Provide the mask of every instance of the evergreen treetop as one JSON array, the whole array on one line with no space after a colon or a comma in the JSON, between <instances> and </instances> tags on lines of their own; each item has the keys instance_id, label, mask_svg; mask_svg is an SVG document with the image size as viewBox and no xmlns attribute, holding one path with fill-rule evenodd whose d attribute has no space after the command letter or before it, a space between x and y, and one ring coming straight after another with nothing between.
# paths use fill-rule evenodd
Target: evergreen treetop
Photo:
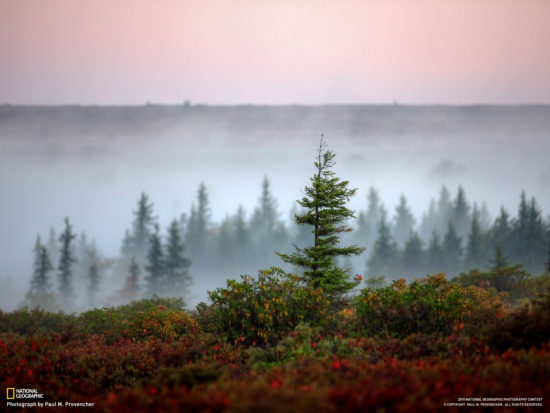
<instances>
[{"instance_id":1,"label":"evergreen treetop","mask_svg":"<svg viewBox=\"0 0 550 413\"><path fill-rule=\"evenodd\" d=\"M59 288L60 300L64 303L65 307L68 307L73 297L72 278L72 264L76 262L76 260L73 256L71 245L72 240L76 238L76 234L72 232L72 227L67 216L65 219L65 229L59 238L60 243L61 243L59 268Z\"/></svg>"}]
</instances>

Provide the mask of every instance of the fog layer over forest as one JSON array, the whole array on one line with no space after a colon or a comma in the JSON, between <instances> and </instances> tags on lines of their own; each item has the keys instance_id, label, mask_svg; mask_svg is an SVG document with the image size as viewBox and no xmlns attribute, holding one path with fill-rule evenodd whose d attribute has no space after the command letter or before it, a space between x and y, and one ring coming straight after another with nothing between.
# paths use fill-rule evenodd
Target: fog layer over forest
<instances>
[{"instance_id":1,"label":"fog layer over forest","mask_svg":"<svg viewBox=\"0 0 550 413\"><path fill-rule=\"evenodd\" d=\"M0 108L0 187L1 191L0 236L0 308L9 311L22 302L33 272L33 247L38 233L46 244L53 226L56 239L64 228L64 218L68 216L76 234L86 233L79 245L91 249L94 242L102 264L99 291L104 299L122 287L125 276L117 263L126 229L131 229L138 200L143 191L148 195L163 238L170 222L175 218L184 226L198 204L197 192L202 181L205 186L210 208L209 234L221 234L225 218L236 216L240 204L245 225L250 225L260 202L264 177L268 178L270 192L276 202L279 220L289 252L298 234L291 224L290 212L313 172L313 158L322 133L330 149L336 153L336 174L359 190L350 207L367 214L369 189L375 188L387 213L388 223L393 223L397 206L403 193L415 219L414 230L420 234L427 248L429 234L422 234L423 214L428 214L432 198L436 204L445 185L453 202L461 184L472 214L475 202L486 225L492 225L502 206L515 218L523 189L528 203L534 197L547 225L550 202L550 106L497 107L493 106L286 106L277 107L249 106L218 107L186 104L181 106L101 107L21 107L5 105ZM263 267L282 264L272 250L262 255L254 254L245 261L201 268L192 255L189 273L193 280L190 299L193 304L206 298L206 290L223 284L225 279ZM365 273L373 239L364 242L368 250L351 264L355 272ZM55 288L57 270L49 273ZM456 228L465 237L470 229Z\"/></svg>"}]
</instances>

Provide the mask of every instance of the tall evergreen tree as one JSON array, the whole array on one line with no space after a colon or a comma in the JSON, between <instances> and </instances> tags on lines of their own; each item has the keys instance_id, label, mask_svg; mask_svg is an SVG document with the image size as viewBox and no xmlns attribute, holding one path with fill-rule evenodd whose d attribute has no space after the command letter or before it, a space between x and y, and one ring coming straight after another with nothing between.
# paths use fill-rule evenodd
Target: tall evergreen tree
<instances>
[{"instance_id":1,"label":"tall evergreen tree","mask_svg":"<svg viewBox=\"0 0 550 413\"><path fill-rule=\"evenodd\" d=\"M398 261L398 249L396 244L392 239L389 226L387 222L386 213L383 212L378 223L378 235L367 263L367 272L370 277L390 276L394 274Z\"/></svg>"},{"instance_id":2,"label":"tall evergreen tree","mask_svg":"<svg viewBox=\"0 0 550 413\"><path fill-rule=\"evenodd\" d=\"M337 265L336 261L338 257L362 254L364 249L354 245L345 247L339 247L339 234L352 230L344 224L347 219L355 217L353 211L347 208L346 204L355 193L357 189L348 189L349 181L341 181L332 170L335 156L331 151L325 149L325 143L321 140L315 162L316 172L310 180L311 185L304 188L305 196L297 202L306 212L295 216L296 224L313 227L313 246L304 248L296 247L296 252L289 254L278 253L285 262L305 268L304 279L322 288L328 293L337 295L346 291L353 287L353 283L349 281L349 273Z\"/></svg>"},{"instance_id":3,"label":"tall evergreen tree","mask_svg":"<svg viewBox=\"0 0 550 413\"><path fill-rule=\"evenodd\" d=\"M505 256L501 246L498 244L495 249L495 253L494 258L492 261L492 266L493 270L497 270L501 268L504 268L508 266L508 262Z\"/></svg>"},{"instance_id":4,"label":"tall evergreen tree","mask_svg":"<svg viewBox=\"0 0 550 413\"><path fill-rule=\"evenodd\" d=\"M458 274L461 268L462 248L462 240L457 234L453 223L449 222L447 231L444 238L442 248L442 254L444 261L444 267L445 271L452 275Z\"/></svg>"},{"instance_id":5,"label":"tall evergreen tree","mask_svg":"<svg viewBox=\"0 0 550 413\"><path fill-rule=\"evenodd\" d=\"M134 217L131 234L129 238L124 239L122 249L126 252L127 256L135 256L139 263L144 263L149 249L149 242L151 235L151 231L156 218L153 215L153 204L146 193L142 192L138 201L137 210L133 211Z\"/></svg>"},{"instance_id":6,"label":"tall evergreen tree","mask_svg":"<svg viewBox=\"0 0 550 413\"><path fill-rule=\"evenodd\" d=\"M59 299L65 309L70 309L74 298L74 293L72 285L72 266L76 261L73 255L71 241L77 237L72 231L72 227L67 216L65 219L65 229L59 238L61 244L60 253L60 258L58 270L59 270L58 276L59 280Z\"/></svg>"},{"instance_id":7,"label":"tall evergreen tree","mask_svg":"<svg viewBox=\"0 0 550 413\"><path fill-rule=\"evenodd\" d=\"M273 253L273 251L276 247L275 243L276 231L279 224L278 219L277 203L270 189L270 182L266 175L263 177L261 194L259 200L259 204L253 213L250 224L250 232L255 245L256 255L261 263L265 264L269 260Z\"/></svg>"},{"instance_id":8,"label":"tall evergreen tree","mask_svg":"<svg viewBox=\"0 0 550 413\"><path fill-rule=\"evenodd\" d=\"M418 234L413 231L405 244L401 258L402 275L406 278L413 279L426 275L424 271L426 265L425 254L422 241Z\"/></svg>"},{"instance_id":9,"label":"tall evergreen tree","mask_svg":"<svg viewBox=\"0 0 550 413\"><path fill-rule=\"evenodd\" d=\"M128 269L128 275L121 290L118 291L119 298L123 304L128 303L139 298L141 294L139 283L140 271L140 267L135 258L136 257L132 257L129 264Z\"/></svg>"},{"instance_id":10,"label":"tall evergreen tree","mask_svg":"<svg viewBox=\"0 0 550 413\"><path fill-rule=\"evenodd\" d=\"M100 279L98 266L95 262L90 265L88 273L88 277L89 281L87 292L88 292L88 303L90 307L95 307L97 304L97 297L99 289L99 279Z\"/></svg>"},{"instance_id":11,"label":"tall evergreen tree","mask_svg":"<svg viewBox=\"0 0 550 413\"><path fill-rule=\"evenodd\" d=\"M49 272L53 270L53 266L51 262L47 248L41 244L40 236L37 236L37 238L34 249L34 272L29 290L25 297L25 304L31 308L39 308L53 311L55 308L53 295L51 291L51 285L48 276Z\"/></svg>"},{"instance_id":12,"label":"tall evergreen tree","mask_svg":"<svg viewBox=\"0 0 550 413\"><path fill-rule=\"evenodd\" d=\"M482 269L485 260L484 241L484 236L482 233L480 222L480 213L478 208L474 205L471 221L467 244L466 248L465 267L466 270L478 269Z\"/></svg>"},{"instance_id":13,"label":"tall evergreen tree","mask_svg":"<svg viewBox=\"0 0 550 413\"><path fill-rule=\"evenodd\" d=\"M197 206L192 204L190 216L188 222L185 242L189 247L189 253L191 258L196 265L203 266L209 264L207 251L208 247L208 231L210 223L210 209L207 191L205 184L201 182L197 194Z\"/></svg>"},{"instance_id":14,"label":"tall evergreen tree","mask_svg":"<svg viewBox=\"0 0 550 413\"><path fill-rule=\"evenodd\" d=\"M455 228L457 234L461 239L465 239L469 229L470 224L469 213L470 208L467 202L465 192L462 186L459 185L457 195L453 203L452 212L452 221Z\"/></svg>"},{"instance_id":15,"label":"tall evergreen tree","mask_svg":"<svg viewBox=\"0 0 550 413\"><path fill-rule=\"evenodd\" d=\"M382 215L385 211L384 206L382 205L378 191L374 187L370 187L367 197L367 208L366 212L360 212L358 220L358 232L355 238L355 242L365 245L367 250L370 251L376 239L378 226L380 220Z\"/></svg>"},{"instance_id":16,"label":"tall evergreen tree","mask_svg":"<svg viewBox=\"0 0 550 413\"><path fill-rule=\"evenodd\" d=\"M49 256L52 263L56 263L59 262L59 245L58 243L59 241L54 228L50 227L48 242L47 241L46 247L48 251Z\"/></svg>"},{"instance_id":17,"label":"tall evergreen tree","mask_svg":"<svg viewBox=\"0 0 550 413\"><path fill-rule=\"evenodd\" d=\"M190 261L185 256L185 248L180 236L180 229L178 221L175 218L171 223L168 229L168 234L166 248L166 255L164 265L166 280L164 284L166 294L184 296L188 293L188 289L190 285L191 279L188 273L188 269L190 265Z\"/></svg>"},{"instance_id":18,"label":"tall evergreen tree","mask_svg":"<svg viewBox=\"0 0 550 413\"><path fill-rule=\"evenodd\" d=\"M422 219L419 230L421 238L426 241L428 241L432 235L434 231L438 231L438 219L435 204L435 202L432 197L429 205L428 212L423 214Z\"/></svg>"},{"instance_id":19,"label":"tall evergreen tree","mask_svg":"<svg viewBox=\"0 0 550 413\"><path fill-rule=\"evenodd\" d=\"M427 261L428 259L428 273L437 273L445 271L444 264L445 266L445 261L443 255L443 249L437 231L434 229L430 238L427 255L428 254Z\"/></svg>"},{"instance_id":20,"label":"tall evergreen tree","mask_svg":"<svg viewBox=\"0 0 550 413\"><path fill-rule=\"evenodd\" d=\"M154 226L154 231L151 235L149 241L149 249L147 257L148 263L146 267L148 274L146 278L147 286L147 293L149 297L156 295L162 295L165 290L165 263L159 227L156 223Z\"/></svg>"},{"instance_id":21,"label":"tall evergreen tree","mask_svg":"<svg viewBox=\"0 0 550 413\"><path fill-rule=\"evenodd\" d=\"M442 185L440 192L439 198L437 204L437 230L439 236L443 237L447 230L448 222L452 219L453 209L453 205L451 201L450 193L446 186Z\"/></svg>"},{"instance_id":22,"label":"tall evergreen tree","mask_svg":"<svg viewBox=\"0 0 550 413\"><path fill-rule=\"evenodd\" d=\"M394 220L393 235L396 242L399 247L403 247L410 238L415 224L415 220L408 206L406 198L403 194L401 194L399 203L396 209Z\"/></svg>"},{"instance_id":23,"label":"tall evergreen tree","mask_svg":"<svg viewBox=\"0 0 550 413\"><path fill-rule=\"evenodd\" d=\"M251 243L251 239L250 232L246 223L246 213L244 207L240 204L234 217L235 229L235 240L238 250L238 256L246 259L249 252Z\"/></svg>"},{"instance_id":24,"label":"tall evergreen tree","mask_svg":"<svg viewBox=\"0 0 550 413\"><path fill-rule=\"evenodd\" d=\"M490 231L491 248L496 249L499 245L504 255L508 255L512 250L511 246L512 242L512 231L510 223L509 214L504 207L501 207L499 216L496 219Z\"/></svg>"},{"instance_id":25,"label":"tall evergreen tree","mask_svg":"<svg viewBox=\"0 0 550 413\"><path fill-rule=\"evenodd\" d=\"M512 248L514 261L521 263L531 272L539 272L544 270L544 256L545 252L544 225L541 212L534 198L528 203L524 192L522 192L518 212L518 217L513 226L513 231L514 239Z\"/></svg>"}]
</instances>

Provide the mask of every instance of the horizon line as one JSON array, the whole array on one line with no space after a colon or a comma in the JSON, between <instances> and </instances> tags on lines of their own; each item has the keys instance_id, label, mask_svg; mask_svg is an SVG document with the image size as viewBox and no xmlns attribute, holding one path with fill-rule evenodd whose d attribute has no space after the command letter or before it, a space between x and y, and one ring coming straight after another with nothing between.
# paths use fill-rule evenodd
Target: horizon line
<instances>
[{"instance_id":1,"label":"horizon line","mask_svg":"<svg viewBox=\"0 0 550 413\"><path fill-rule=\"evenodd\" d=\"M179 103L170 103L147 101L141 104L135 103L28 103L18 103L4 102L0 104L0 107L49 107L53 108L72 107L134 107L138 108L143 107L211 107L215 108L236 107L340 107L345 106L366 107L370 106L375 107L478 107L539 107L550 106L550 102L545 103L539 102L505 103L490 103L486 102L468 103L413 103L394 101L393 102L363 103L347 103L343 102L333 103L226 103L191 102L187 99Z\"/></svg>"}]
</instances>

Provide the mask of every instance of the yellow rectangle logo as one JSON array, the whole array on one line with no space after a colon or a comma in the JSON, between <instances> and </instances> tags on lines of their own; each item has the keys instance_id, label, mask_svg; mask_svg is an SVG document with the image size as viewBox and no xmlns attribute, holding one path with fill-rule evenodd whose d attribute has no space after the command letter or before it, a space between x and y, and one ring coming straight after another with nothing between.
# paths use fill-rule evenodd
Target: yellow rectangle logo
<instances>
[{"instance_id":1,"label":"yellow rectangle logo","mask_svg":"<svg viewBox=\"0 0 550 413\"><path fill-rule=\"evenodd\" d=\"M9 399L14 399L15 397L15 388L7 388L6 391L6 398Z\"/></svg>"}]
</instances>

